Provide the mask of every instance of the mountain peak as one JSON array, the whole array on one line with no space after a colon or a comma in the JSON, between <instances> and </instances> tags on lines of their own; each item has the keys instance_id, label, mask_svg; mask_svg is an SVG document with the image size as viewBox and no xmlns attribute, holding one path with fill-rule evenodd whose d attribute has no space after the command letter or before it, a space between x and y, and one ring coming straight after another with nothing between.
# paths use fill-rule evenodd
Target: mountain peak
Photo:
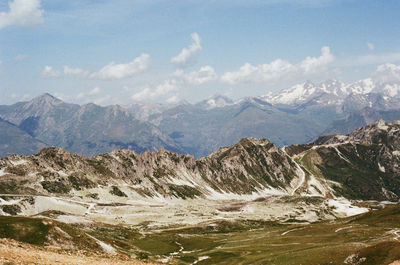
<instances>
[{"instance_id":1,"label":"mountain peak","mask_svg":"<svg viewBox=\"0 0 400 265\"><path fill-rule=\"evenodd\" d=\"M55 104L59 104L63 102L59 99L48 93L44 93L32 99L30 102L34 103L49 104L53 105Z\"/></svg>"}]
</instances>

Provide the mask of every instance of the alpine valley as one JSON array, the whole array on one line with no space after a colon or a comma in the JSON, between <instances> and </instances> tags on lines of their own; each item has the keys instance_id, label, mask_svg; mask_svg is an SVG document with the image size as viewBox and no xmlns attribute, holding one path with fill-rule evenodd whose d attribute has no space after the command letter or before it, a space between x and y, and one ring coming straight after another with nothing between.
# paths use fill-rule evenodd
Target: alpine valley
<instances>
[{"instance_id":1,"label":"alpine valley","mask_svg":"<svg viewBox=\"0 0 400 265\"><path fill-rule=\"evenodd\" d=\"M243 138L234 145L221 148L207 156L199 158L162 149L139 153L125 148L89 157L75 154L58 147L46 147L36 154L27 156L14 154L0 159L0 214L0 236L9 240L8 244L30 244L35 250L68 255L79 253L104 253L106 259L116 259L121 262L134 258L149 262L180 264L387 264L400 259L400 207L397 203L400 195L400 121L389 122L380 121L358 128L347 135L335 134L321 137L310 143L278 147L267 139ZM61 133L71 128L79 131L82 136L87 132L83 128L88 109L94 109L117 127L123 136L126 128L122 117L132 118L128 109L116 106L107 107L70 105L46 95L27 103L21 103L2 109L3 117L18 123L19 128L7 123L15 131L34 127L30 134L45 139L55 138L56 132L37 129L48 126ZM181 150L179 146L149 122L137 120L132 126L140 126L144 132L152 132L151 138L143 142L142 148L151 140L157 140L161 146L171 142L169 146ZM275 111L278 107L253 99L206 111L205 106L187 106L184 108L204 108L204 113L248 106L242 112L271 108ZM106 127L100 118L99 131L89 136L106 140L112 127ZM64 117L65 113L78 124L68 126L68 122L59 125L53 117ZM41 101L42 111L35 106L34 101ZM60 134L59 143L69 142ZM115 147L104 142L103 148ZM79 148L72 143L70 147Z\"/></svg>"}]
</instances>

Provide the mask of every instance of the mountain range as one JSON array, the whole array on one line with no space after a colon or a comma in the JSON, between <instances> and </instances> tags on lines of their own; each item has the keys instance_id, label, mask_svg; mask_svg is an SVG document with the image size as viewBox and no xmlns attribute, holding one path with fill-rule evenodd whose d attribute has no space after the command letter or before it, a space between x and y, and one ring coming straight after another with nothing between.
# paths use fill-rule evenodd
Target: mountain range
<instances>
[{"instance_id":1,"label":"mountain range","mask_svg":"<svg viewBox=\"0 0 400 265\"><path fill-rule=\"evenodd\" d=\"M0 159L0 228L1 246L16 247L31 251L34 244L52 255L52 248L71 257L83 252L90 256L96 253L124 260L141 259L170 264L220 264L230 264L240 262L251 264L360 264L388 264L400 258L399 245L399 207L396 203L400 196L400 120L390 123L380 120L370 125L358 128L348 135L338 134L323 136L311 143L278 147L266 139L244 138L233 145L219 149L206 157L195 159L192 155L180 154L163 149L153 152L146 151L140 154L126 148L91 157L80 156L57 147L47 147L33 155L12 155ZM297 255L287 255L295 250Z\"/></svg>"},{"instance_id":2,"label":"mountain range","mask_svg":"<svg viewBox=\"0 0 400 265\"><path fill-rule=\"evenodd\" d=\"M7 147L0 150L0 157L15 153L29 154L37 152L44 146L55 146L64 148L73 153L90 156L108 152L120 148L127 148L140 153L146 150L153 151L163 148L174 152L191 154L197 157L206 156L224 146L231 145L246 137L267 138L278 146L307 143L323 135L339 133L349 133L358 127L373 123L380 119L388 121L400 119L400 84L393 82L383 82L369 78L348 84L333 79L317 84L307 82L293 86L278 93L240 99L235 101L225 96L217 95L195 104L184 102L176 104L138 103L123 105L99 106L92 103L81 105L67 103L48 94L44 94L29 101L0 106L0 114L1 122L7 122L7 126L0 127L0 134ZM11 125L16 133L6 133Z\"/></svg>"},{"instance_id":3,"label":"mountain range","mask_svg":"<svg viewBox=\"0 0 400 265\"><path fill-rule=\"evenodd\" d=\"M305 198L316 197L321 199L312 203L315 207L304 205L300 207L306 211L320 211L325 208L325 214L313 215L301 215L301 212L295 212L291 215L309 221L349 215L362 210L349 202L354 200L397 201L400 197L400 122L386 123L382 120L366 127L361 127L348 135L335 135L321 137L313 143L290 146L279 148L266 139L244 138L234 145L220 149L205 157L197 159L189 155L179 154L163 149L153 152L147 151L141 154L127 149L120 149L91 158L70 153L61 148L51 147L42 149L38 154L29 156L15 155L0 159L0 194L32 196L33 200L16 200L11 204L16 204L14 211L24 215L42 210L60 210L65 208L57 203L44 202L53 197L68 199L71 204L81 200L84 204L90 202L99 204L103 202L136 203L142 201L153 202L164 202L170 207L177 200L193 200L188 205L179 203L179 207L186 207L203 201L232 200L248 201L273 196L280 198ZM275 211L273 218L287 218L280 209ZM5 203L4 213L10 214L10 203ZM335 204L330 211L325 207ZM263 214L263 219L272 217ZM299 207L297 201L293 207ZM72 211L67 207L66 211Z\"/></svg>"}]
</instances>

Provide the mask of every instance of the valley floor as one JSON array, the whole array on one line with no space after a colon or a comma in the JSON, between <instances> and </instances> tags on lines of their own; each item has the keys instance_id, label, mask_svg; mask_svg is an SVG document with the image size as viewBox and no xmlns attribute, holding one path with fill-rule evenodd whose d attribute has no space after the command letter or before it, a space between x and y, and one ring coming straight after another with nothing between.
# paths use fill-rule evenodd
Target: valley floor
<instances>
[{"instance_id":1,"label":"valley floor","mask_svg":"<svg viewBox=\"0 0 400 265\"><path fill-rule=\"evenodd\" d=\"M0 262L6 264L144 264L142 262L172 264L241 264L308 265L325 264L378 265L391 264L400 259L400 204L386 206L382 209L350 217L309 223L300 223L295 220L285 222L254 220L230 220L218 219L191 225L179 225L158 227L142 225L143 226L117 225L98 223L80 223L68 224L41 217L0 217L0 237L5 239L0 240ZM107 249L113 250L107 254Z\"/></svg>"}]
</instances>

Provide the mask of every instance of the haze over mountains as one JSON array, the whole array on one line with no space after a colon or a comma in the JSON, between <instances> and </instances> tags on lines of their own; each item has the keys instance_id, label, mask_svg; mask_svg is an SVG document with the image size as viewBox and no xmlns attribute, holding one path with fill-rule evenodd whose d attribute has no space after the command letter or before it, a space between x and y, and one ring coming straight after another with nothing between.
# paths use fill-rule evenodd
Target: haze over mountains
<instances>
[{"instance_id":1,"label":"haze over mountains","mask_svg":"<svg viewBox=\"0 0 400 265\"><path fill-rule=\"evenodd\" d=\"M27 102L21 102L11 105L0 105L1 131L2 139L8 146L2 149L0 155L4 156L14 153L30 154L36 152L45 145L65 148L70 152L86 155L94 155L111 151L118 148L126 148L140 152L147 150L153 151L163 148L174 152L191 154L196 157L205 156L221 147L231 145L245 137L267 138L279 146L309 142L324 134L341 133L348 133L358 127L383 119L389 121L400 119L400 84L396 82L385 82L370 78L347 84L333 79L317 84L310 82L296 85L275 94L270 93L262 96L245 98L234 101L225 96L217 95L196 104L185 102L173 105L152 103L136 103L128 105L113 105L104 107L90 103L81 106L64 102L48 94L44 94ZM12 127L13 133L8 133Z\"/></svg>"}]
</instances>

